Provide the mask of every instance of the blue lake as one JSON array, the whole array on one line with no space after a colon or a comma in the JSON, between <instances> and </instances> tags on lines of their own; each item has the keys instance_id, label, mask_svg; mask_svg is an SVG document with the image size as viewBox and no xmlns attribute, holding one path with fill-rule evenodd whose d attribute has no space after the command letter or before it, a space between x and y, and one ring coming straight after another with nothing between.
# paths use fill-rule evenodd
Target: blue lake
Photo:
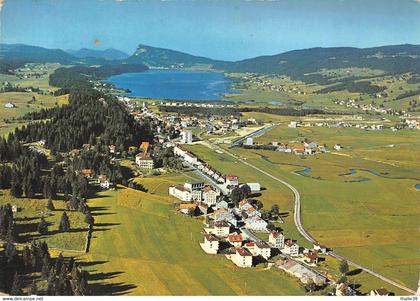
<instances>
[{"instance_id":1,"label":"blue lake","mask_svg":"<svg viewBox=\"0 0 420 301\"><path fill-rule=\"evenodd\" d=\"M415 187L416 189L420 190L420 183L418 184L416 184Z\"/></svg>"},{"instance_id":2,"label":"blue lake","mask_svg":"<svg viewBox=\"0 0 420 301\"><path fill-rule=\"evenodd\" d=\"M233 81L227 78L221 73L214 72L167 70L150 70L140 73L126 73L110 77L106 81L120 88L128 89L132 92L124 95L151 98L180 100L195 100L199 101L214 100L220 100L223 98L221 94L228 93L238 93L232 89L232 85Z\"/></svg>"}]
</instances>

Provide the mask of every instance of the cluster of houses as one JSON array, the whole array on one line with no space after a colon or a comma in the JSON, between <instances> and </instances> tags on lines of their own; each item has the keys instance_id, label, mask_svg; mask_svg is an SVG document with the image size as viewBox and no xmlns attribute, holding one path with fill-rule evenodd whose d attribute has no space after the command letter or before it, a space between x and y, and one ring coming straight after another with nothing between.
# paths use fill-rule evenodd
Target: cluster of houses
<instances>
[{"instance_id":1,"label":"cluster of houses","mask_svg":"<svg viewBox=\"0 0 420 301\"><path fill-rule=\"evenodd\" d=\"M404 120L404 122L410 130L411 129L420 129L420 117L411 117L413 118L408 118Z\"/></svg>"},{"instance_id":2,"label":"cluster of houses","mask_svg":"<svg viewBox=\"0 0 420 301\"><path fill-rule=\"evenodd\" d=\"M252 138L248 138L244 144L245 147L252 147L265 149L269 150L273 150L284 153L291 153L302 156L307 155L313 155L323 153L328 153L329 151L325 144L319 144L313 141L304 141L301 143L296 143L288 144L280 143L277 141L272 141L269 145L259 144L255 144ZM340 144L336 144L332 147L335 151L339 151L343 149L343 146Z\"/></svg>"},{"instance_id":3,"label":"cluster of houses","mask_svg":"<svg viewBox=\"0 0 420 301\"><path fill-rule=\"evenodd\" d=\"M227 104L223 104L212 102L208 103L204 102L196 103L198 102L187 102L167 101L162 101L158 104L161 106L178 107L191 107L210 108L231 108L235 106L233 105Z\"/></svg>"},{"instance_id":4,"label":"cluster of houses","mask_svg":"<svg viewBox=\"0 0 420 301\"><path fill-rule=\"evenodd\" d=\"M175 155L182 158L188 164L192 165L218 183L227 185L232 186L238 186L238 177L230 175L226 176L216 170L201 160L196 156L192 153L182 148L180 145L176 145L173 150Z\"/></svg>"},{"instance_id":5,"label":"cluster of houses","mask_svg":"<svg viewBox=\"0 0 420 301\"><path fill-rule=\"evenodd\" d=\"M332 123L324 122L317 122L313 123L309 122L304 123L299 121L291 121L288 125L289 128L306 127L318 127L339 128L347 128L352 127L364 130L382 130L386 127L382 124L364 124L360 123L354 124L346 122L336 122Z\"/></svg>"},{"instance_id":6,"label":"cluster of houses","mask_svg":"<svg viewBox=\"0 0 420 301\"><path fill-rule=\"evenodd\" d=\"M295 241L286 238L281 231L270 231L268 242L260 239L256 239L244 232L242 228L235 226L227 221L218 219L215 217L212 224L210 223L204 228L203 235L203 242L200 243L201 248L208 254L223 254L237 266L243 268L250 268L264 262L274 262L274 267L282 269L298 278L304 283L312 281L318 285L324 285L327 281L327 277L310 268L316 266L321 257L320 255L327 252L326 248L316 243L312 250L299 247Z\"/></svg>"},{"instance_id":7,"label":"cluster of houses","mask_svg":"<svg viewBox=\"0 0 420 301\"><path fill-rule=\"evenodd\" d=\"M294 87L290 88L284 85L276 85L260 76L251 74L248 74L244 76L243 75L242 80L248 82L255 84L259 87L260 87L264 90L266 90L278 92L285 92L306 95L306 92L303 91L297 87ZM286 77L282 76L279 77L282 79L286 79Z\"/></svg>"},{"instance_id":8,"label":"cluster of houses","mask_svg":"<svg viewBox=\"0 0 420 301\"><path fill-rule=\"evenodd\" d=\"M382 106L377 106L371 103L369 104L361 104L357 103L355 99L348 99L344 100L334 100L333 102L338 105L345 106L351 108L362 109L360 110L374 112L384 114L398 115L399 113L393 109L389 108L386 108ZM387 92L384 92L376 94L376 97L379 98L385 97L385 93Z\"/></svg>"}]
</instances>

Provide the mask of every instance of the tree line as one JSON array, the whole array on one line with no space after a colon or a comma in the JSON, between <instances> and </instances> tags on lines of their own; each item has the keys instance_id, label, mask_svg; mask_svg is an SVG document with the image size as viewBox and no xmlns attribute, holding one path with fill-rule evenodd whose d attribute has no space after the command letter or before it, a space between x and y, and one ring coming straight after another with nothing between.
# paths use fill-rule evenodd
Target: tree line
<instances>
[{"instance_id":1,"label":"tree line","mask_svg":"<svg viewBox=\"0 0 420 301\"><path fill-rule=\"evenodd\" d=\"M323 110L319 109L304 109L284 108L262 107L253 107L233 108L229 107L221 108L212 108L190 107L168 106L159 106L159 110L162 112L168 112L180 114L184 115L188 115L215 116L240 116L242 112L260 112L278 115L289 116L304 116L314 114L338 114L333 112L327 112Z\"/></svg>"},{"instance_id":2,"label":"tree line","mask_svg":"<svg viewBox=\"0 0 420 301\"><path fill-rule=\"evenodd\" d=\"M0 254L0 289L12 295L17 296L26 294L31 295L36 295L45 294L51 296L81 296L89 294L88 283L88 272L82 270L72 257L65 259L61 253L56 259L51 257L47 243L41 242L33 241L30 246L25 246L23 250L19 251L13 243L9 241L5 244L4 249ZM38 286L38 281L34 279L30 280L26 275L35 273L40 275L38 280L44 280L47 284L46 288L42 288ZM23 289L27 286L26 293Z\"/></svg>"}]
</instances>

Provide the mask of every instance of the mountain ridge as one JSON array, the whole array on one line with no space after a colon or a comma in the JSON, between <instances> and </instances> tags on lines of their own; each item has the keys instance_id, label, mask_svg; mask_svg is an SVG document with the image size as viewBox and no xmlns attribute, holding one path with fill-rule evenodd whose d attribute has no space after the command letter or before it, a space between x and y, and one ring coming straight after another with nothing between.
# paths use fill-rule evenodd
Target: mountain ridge
<instances>
[{"instance_id":1,"label":"mountain ridge","mask_svg":"<svg viewBox=\"0 0 420 301\"><path fill-rule=\"evenodd\" d=\"M52 49L22 44L0 44L0 71L5 72L27 62L55 62L66 64L104 65L109 64L143 64L149 67L172 68L194 68L227 72L247 72L265 74L285 75L308 82L319 82L328 80L317 73L323 69L334 69L355 67L377 69L382 70L386 73L404 73L409 72L420 73L420 45L411 44L389 45L366 48L348 47L316 47L289 51L272 55L266 55L235 61L216 60L202 56L193 55L175 50L150 46L143 44L139 44L135 52L127 58L120 60L112 60L101 57L87 57L79 58L60 49ZM91 53L88 48L86 53ZM99 54L104 53L99 50Z\"/></svg>"},{"instance_id":2,"label":"mountain ridge","mask_svg":"<svg viewBox=\"0 0 420 301\"><path fill-rule=\"evenodd\" d=\"M107 60L123 60L129 57L130 55L120 50L113 48L108 48L103 50L99 50L86 48L82 48L77 50L71 50L73 49L66 50L66 52L78 58L101 58Z\"/></svg>"}]
</instances>

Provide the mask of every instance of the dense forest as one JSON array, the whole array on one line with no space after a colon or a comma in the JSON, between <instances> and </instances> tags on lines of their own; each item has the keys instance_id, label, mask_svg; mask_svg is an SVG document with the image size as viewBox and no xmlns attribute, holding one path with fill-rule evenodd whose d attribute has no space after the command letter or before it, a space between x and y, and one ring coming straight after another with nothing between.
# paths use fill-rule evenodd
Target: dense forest
<instances>
[{"instance_id":1,"label":"dense forest","mask_svg":"<svg viewBox=\"0 0 420 301\"><path fill-rule=\"evenodd\" d=\"M30 295L39 295L42 290L49 296L81 296L89 294L88 285L88 272L81 270L79 266L75 261L73 257L65 258L60 254L57 258L53 259L50 254L48 245L44 242L40 243L33 241L30 246L25 246L23 250L18 250L12 242L8 240L3 251L0 254L0 290L10 293L13 296L19 296L24 294L23 288L26 286L24 282L31 282L27 293ZM40 274L40 280L46 281L46 288L41 290L36 280L22 275L29 275L35 273ZM9 215L12 219L11 205L7 205L0 208L0 216L5 216Z\"/></svg>"},{"instance_id":2,"label":"dense forest","mask_svg":"<svg viewBox=\"0 0 420 301\"><path fill-rule=\"evenodd\" d=\"M137 145L142 141L153 141L151 124L148 120L136 121L115 97L105 95L94 89L72 87L68 105L29 113L23 117L29 124L10 133L7 138L0 138L0 189L10 189L11 195L18 198L22 197L33 198L41 196L48 200L47 210L55 210L51 200L61 200L65 202L67 211L77 210L83 213L88 227L87 233L88 239L86 250L88 250L94 224L94 219L86 202L91 188L85 176L80 172L84 169L91 169L92 176L105 175L113 183L122 183L127 185L127 181L119 164L113 161L109 151L109 145L114 144L119 152L125 152L130 145ZM87 274L75 265L74 261L66 262L61 256L53 260L46 251L48 248L43 245L44 251L38 254L36 243L22 251L16 250L15 243L28 243L28 236L19 232L22 227L16 227L11 207L8 205L0 208L0 240L5 242L5 248L0 253L1 278L2 290L15 295L22 295L23 287L28 288L27 275L34 272L41 273L41 278L48 281L48 287L40 290L49 295L88 295ZM71 227L69 216L63 211L58 231L63 232L70 231ZM45 145L51 152L51 160L48 160L44 152L28 144L45 139ZM48 223L42 216L37 229L41 235L49 234ZM171 153L157 157L160 165L168 165L167 158ZM37 294L39 290L37 279L29 288L29 292ZM73 149L82 149L71 155ZM88 144L89 148L84 148L83 144Z\"/></svg>"},{"instance_id":3,"label":"dense forest","mask_svg":"<svg viewBox=\"0 0 420 301\"><path fill-rule=\"evenodd\" d=\"M39 120L48 119L47 121L33 122L28 125L16 130L15 135L20 141L29 142L44 140L47 147L54 152L57 151L69 151L76 148L81 148L83 144L88 143L95 146L99 142L104 145L116 145L119 151L127 150L128 146L136 145L142 141L150 141L154 138L151 133L150 127L147 121L141 123L136 121L114 97L105 95L93 89L74 89L69 96L69 104L60 108L51 109L29 114L25 117L32 120Z\"/></svg>"},{"instance_id":4,"label":"dense forest","mask_svg":"<svg viewBox=\"0 0 420 301\"><path fill-rule=\"evenodd\" d=\"M347 90L348 92L355 93L364 93L372 95L383 91L387 88L374 85L373 85L368 81L347 81L349 80L342 82L329 87L324 88L317 91L315 92L322 94L337 91Z\"/></svg>"}]
</instances>

